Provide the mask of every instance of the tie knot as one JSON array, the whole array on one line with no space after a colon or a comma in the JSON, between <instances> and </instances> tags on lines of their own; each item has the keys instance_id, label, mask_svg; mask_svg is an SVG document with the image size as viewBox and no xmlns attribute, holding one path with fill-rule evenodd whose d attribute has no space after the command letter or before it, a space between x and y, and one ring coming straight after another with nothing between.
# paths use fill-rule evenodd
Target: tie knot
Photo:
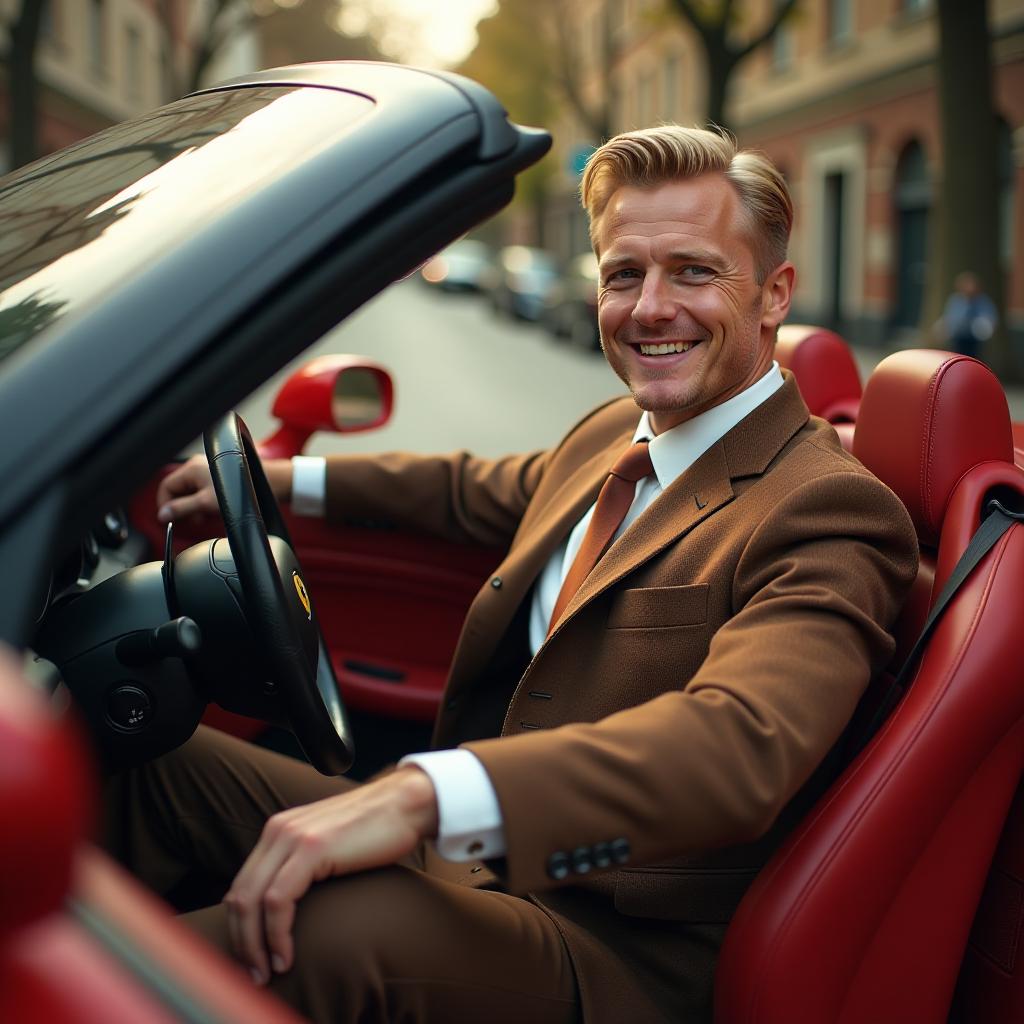
<instances>
[{"instance_id":1,"label":"tie knot","mask_svg":"<svg viewBox=\"0 0 1024 1024\"><path fill-rule=\"evenodd\" d=\"M610 473L618 478L634 483L647 476L653 472L653 466L649 452L649 444L646 439L633 444L622 454L611 468Z\"/></svg>"}]
</instances>

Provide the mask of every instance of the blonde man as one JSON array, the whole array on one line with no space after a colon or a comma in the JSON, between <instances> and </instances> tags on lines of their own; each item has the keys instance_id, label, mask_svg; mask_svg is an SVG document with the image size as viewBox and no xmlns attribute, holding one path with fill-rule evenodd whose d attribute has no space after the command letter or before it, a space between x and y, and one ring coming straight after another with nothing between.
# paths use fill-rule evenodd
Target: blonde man
<instances>
[{"instance_id":1,"label":"blonde man","mask_svg":"<svg viewBox=\"0 0 1024 1024\"><path fill-rule=\"evenodd\" d=\"M192 924L316 1021L710 1021L713 968L727 923L750 879L836 771L828 756L872 675L885 667L894 647L888 631L917 568L913 529L899 501L842 449L830 427L810 418L794 383L772 361L772 340L789 307L795 272L785 255L792 210L784 182L770 163L712 132L669 126L618 136L593 155L582 188L600 268L599 317L605 357L632 394L593 411L550 451L498 460L400 455L330 458L324 467L326 516L368 518L510 548L507 558L475 600L455 656L432 753L412 757L387 777L357 788L207 731L125 781L120 811L134 824L129 861L168 888L195 862L228 888L224 903L190 916ZM204 467L192 462L168 480L159 498L173 517L211 505ZM282 500L292 497L291 466L271 463L270 475Z\"/></svg>"}]
</instances>

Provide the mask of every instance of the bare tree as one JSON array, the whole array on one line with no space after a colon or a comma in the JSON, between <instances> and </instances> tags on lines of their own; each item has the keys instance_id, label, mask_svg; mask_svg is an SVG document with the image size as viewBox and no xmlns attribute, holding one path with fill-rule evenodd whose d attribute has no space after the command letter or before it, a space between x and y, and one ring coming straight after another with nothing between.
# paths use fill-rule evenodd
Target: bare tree
<instances>
[{"instance_id":1,"label":"bare tree","mask_svg":"<svg viewBox=\"0 0 1024 1024\"><path fill-rule=\"evenodd\" d=\"M708 93L705 118L706 123L727 127L725 110L731 78L738 66L755 51L773 38L786 18L796 9L799 0L779 0L772 15L761 29L747 38L738 38L737 28L741 11L734 0L669 0L669 8L679 15L693 30L703 49L706 63Z\"/></svg>"},{"instance_id":2,"label":"bare tree","mask_svg":"<svg viewBox=\"0 0 1024 1024\"><path fill-rule=\"evenodd\" d=\"M939 31L938 73L943 154L942 177L938 215L940 264L937 279L942 295L947 294L959 272L970 271L978 276L1003 317L1003 270L1000 264L998 207L1000 188L997 157L996 111L994 106L987 0L965 3L960 0L937 0ZM995 370L1003 375L1015 374L1008 333L1002 325L990 341L988 355Z\"/></svg>"},{"instance_id":3,"label":"bare tree","mask_svg":"<svg viewBox=\"0 0 1024 1024\"><path fill-rule=\"evenodd\" d=\"M7 26L8 42L5 58L8 70L9 159L12 168L31 162L37 156L38 142L38 87L35 72L35 58L47 0L21 0L12 19Z\"/></svg>"}]
</instances>

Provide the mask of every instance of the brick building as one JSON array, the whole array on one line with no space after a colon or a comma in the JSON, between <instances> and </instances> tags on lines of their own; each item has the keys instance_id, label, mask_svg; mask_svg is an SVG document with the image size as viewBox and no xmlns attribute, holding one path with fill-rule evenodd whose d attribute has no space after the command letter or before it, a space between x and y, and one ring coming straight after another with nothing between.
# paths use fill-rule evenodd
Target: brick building
<instances>
[{"instance_id":1,"label":"brick building","mask_svg":"<svg viewBox=\"0 0 1024 1024\"><path fill-rule=\"evenodd\" d=\"M797 213L791 252L801 274L792 318L836 325L855 341L878 344L911 340L938 314L941 300L930 255L934 205L942 166L936 69L937 25L931 0L805 0L775 39L742 65L731 86L727 117L741 144L762 149L782 168L792 187ZM669 119L692 124L701 120L705 89L701 56L690 33L660 0L573 0L581 83L592 100L603 93L610 106L612 132ZM999 120L1001 250L1008 325L1024 353L1024 103L1024 0L990 0L994 91ZM557 128L561 185L549 219L548 244L562 255L583 250L587 243L582 217L573 209L574 159L593 141L568 112ZM748 31L766 19L777 0L748 0Z\"/></svg>"}]
</instances>

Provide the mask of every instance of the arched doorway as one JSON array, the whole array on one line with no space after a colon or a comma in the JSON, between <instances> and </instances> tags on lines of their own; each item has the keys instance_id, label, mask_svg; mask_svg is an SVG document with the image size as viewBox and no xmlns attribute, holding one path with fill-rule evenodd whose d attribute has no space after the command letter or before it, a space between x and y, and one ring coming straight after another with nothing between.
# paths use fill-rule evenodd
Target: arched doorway
<instances>
[{"instance_id":1,"label":"arched doorway","mask_svg":"<svg viewBox=\"0 0 1024 1024\"><path fill-rule=\"evenodd\" d=\"M897 165L895 196L897 236L896 299L893 318L895 326L913 328L920 324L927 269L929 215L932 202L932 186L929 176L924 149L917 140L912 140L903 149Z\"/></svg>"}]
</instances>

